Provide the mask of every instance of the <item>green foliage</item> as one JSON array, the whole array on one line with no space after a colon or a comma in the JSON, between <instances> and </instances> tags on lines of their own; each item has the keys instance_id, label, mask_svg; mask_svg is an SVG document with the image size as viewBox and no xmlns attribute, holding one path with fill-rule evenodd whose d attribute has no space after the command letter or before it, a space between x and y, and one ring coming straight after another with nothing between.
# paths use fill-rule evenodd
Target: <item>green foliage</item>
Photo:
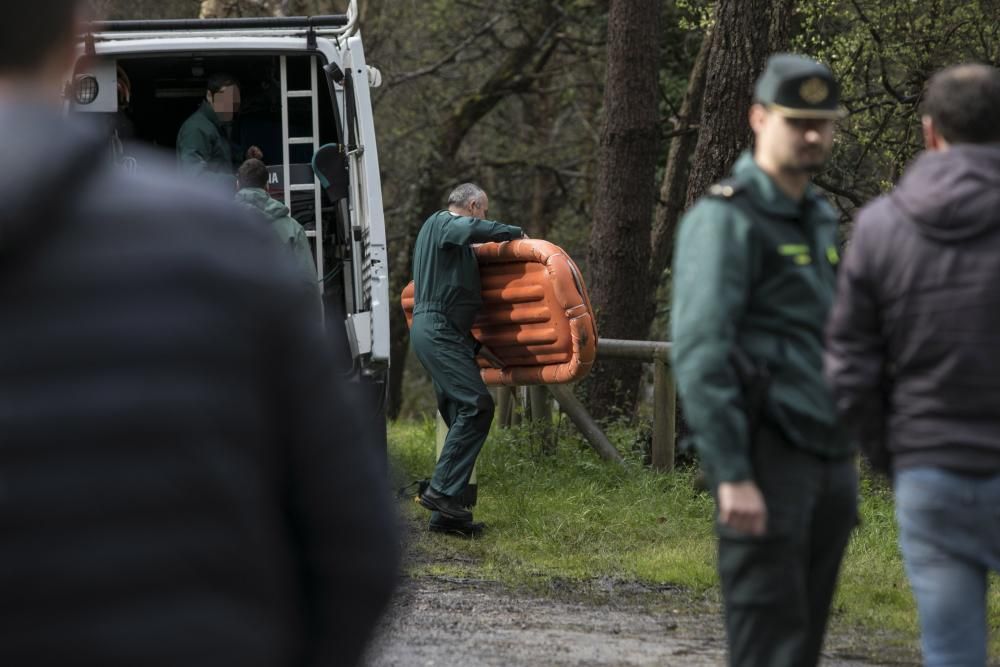
<instances>
[{"instance_id":1,"label":"green foliage","mask_svg":"<svg viewBox=\"0 0 1000 667\"><path fill-rule=\"evenodd\" d=\"M951 64L972 61L1000 64L1000 5L992 1L940 0L816 0L798 4L797 18L800 23L794 47L830 64L841 83L843 102L850 115L841 123L834 160L819 181L848 196L838 198L846 214L867 200L891 188L906 165L922 147L918 107L924 85L935 71Z\"/></svg>"},{"instance_id":2,"label":"green foliage","mask_svg":"<svg viewBox=\"0 0 1000 667\"><path fill-rule=\"evenodd\" d=\"M705 0L677 0L673 3L679 14L677 25L681 30L702 32L708 28L713 22L713 17L714 3L703 1Z\"/></svg>"},{"instance_id":3,"label":"green foliage","mask_svg":"<svg viewBox=\"0 0 1000 667\"><path fill-rule=\"evenodd\" d=\"M563 423L555 451L547 454L540 437L529 425L507 430L494 429L478 464L479 500L475 518L488 522L489 530L480 540L464 541L420 531L415 537L418 557L410 566L411 573L487 578L518 586L544 588L545 582L568 579L584 582L603 578L680 586L695 595L718 599L711 497L692 489L693 469L682 468L667 476L653 473L640 465L641 454L633 446L639 434L621 426L609 434L627 458L625 467L600 462L579 437ZM918 633L915 608L898 549L891 489L866 473L862 478L861 522L846 555L833 610L834 622L863 629L873 637L873 646L895 642L914 647ZM390 454L395 477L401 484L416 478L430 477L434 462L434 421L398 422L390 428ZM988 601L991 628L1000 625L1000 595L995 577ZM428 513L414 503L404 503L402 510L413 521L423 525ZM1000 655L999 636L991 644L993 655ZM428 557L447 553L447 558Z\"/></svg>"}]
</instances>

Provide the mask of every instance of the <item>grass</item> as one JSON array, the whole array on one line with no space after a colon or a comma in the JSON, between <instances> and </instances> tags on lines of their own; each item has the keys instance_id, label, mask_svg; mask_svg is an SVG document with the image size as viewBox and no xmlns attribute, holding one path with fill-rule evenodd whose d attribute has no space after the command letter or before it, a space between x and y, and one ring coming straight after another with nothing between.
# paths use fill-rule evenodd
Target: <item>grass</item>
<instances>
[{"instance_id":1,"label":"grass","mask_svg":"<svg viewBox=\"0 0 1000 667\"><path fill-rule=\"evenodd\" d=\"M861 525L852 538L843 564L834 606L834 615L845 615L852 622L869 628L893 631L908 637L917 638L917 621L915 605L906 578L898 545L891 490L885 484L866 475L861 480L860 499Z\"/></svg>"},{"instance_id":2,"label":"grass","mask_svg":"<svg viewBox=\"0 0 1000 667\"><path fill-rule=\"evenodd\" d=\"M506 430L494 429L480 457L477 470L480 494L475 517L488 523L490 530L481 540L463 541L436 535L424 535L420 548L454 557L420 560L412 566L415 573L493 579L517 586L537 587L541 583L560 579L584 581L607 578L657 585L676 585L696 595L718 596L711 497L693 490L693 469L680 469L669 475L655 474L642 466L635 429L613 428L608 434L620 451L627 452L625 466L602 463L572 430L563 424L553 451L544 451L541 438L528 426ZM918 635L915 607L899 554L891 491L883 483L865 476L862 481L861 525L852 540L846 556L833 609L835 621L877 632L886 631L885 640L913 643ZM431 474L434 462L434 421L400 422L390 426L390 455L399 485ZM994 629L991 654L1000 656L1000 589L994 579L988 601L990 626ZM404 504L404 511L425 521L426 512L414 504Z\"/></svg>"}]
</instances>

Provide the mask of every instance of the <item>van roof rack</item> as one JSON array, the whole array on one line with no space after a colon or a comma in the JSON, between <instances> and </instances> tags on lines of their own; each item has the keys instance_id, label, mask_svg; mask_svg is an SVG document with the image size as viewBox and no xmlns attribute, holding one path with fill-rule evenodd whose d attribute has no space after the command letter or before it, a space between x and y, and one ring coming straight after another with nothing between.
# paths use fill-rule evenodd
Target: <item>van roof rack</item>
<instances>
[{"instance_id":1,"label":"van roof rack","mask_svg":"<svg viewBox=\"0 0 1000 667\"><path fill-rule=\"evenodd\" d=\"M96 21L86 25L86 32L100 33L111 32L193 31L214 30L235 31L263 29L271 29L275 30L346 27L352 18L347 14L287 17L262 17L240 18L202 19L117 20L111 21Z\"/></svg>"},{"instance_id":2,"label":"van roof rack","mask_svg":"<svg viewBox=\"0 0 1000 667\"><path fill-rule=\"evenodd\" d=\"M338 37L351 37L356 31L359 17L357 0L350 0L347 12L343 14L287 17L262 17L202 19L119 20L91 22L84 27L81 36L89 52L94 41L112 41L150 38L150 33L167 32L172 37L197 37L209 33L216 35L281 37L292 36L306 36L312 47L317 35L330 35Z\"/></svg>"}]
</instances>

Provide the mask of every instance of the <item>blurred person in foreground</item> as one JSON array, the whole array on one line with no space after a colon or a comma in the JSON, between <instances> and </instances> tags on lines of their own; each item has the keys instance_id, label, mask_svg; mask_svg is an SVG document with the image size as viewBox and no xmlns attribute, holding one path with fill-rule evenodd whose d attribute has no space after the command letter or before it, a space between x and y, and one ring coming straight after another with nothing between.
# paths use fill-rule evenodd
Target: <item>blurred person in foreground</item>
<instances>
[{"instance_id":1,"label":"blurred person in foreground","mask_svg":"<svg viewBox=\"0 0 1000 667\"><path fill-rule=\"evenodd\" d=\"M298 272L265 225L250 225L230 199L178 181L170 163L130 175L100 161L107 138L83 131L60 113L60 91L73 62L81 1L40 0L8 7L0 27L0 154L8 168L0 178L5 205L0 227L0 568L0 665L326 666L355 664L393 588L398 557L389 497L351 393L338 386L330 361L330 342L322 338L311 298L300 289Z\"/></svg>"},{"instance_id":2,"label":"blurred person in foreground","mask_svg":"<svg viewBox=\"0 0 1000 667\"><path fill-rule=\"evenodd\" d=\"M831 394L823 378L823 328L835 291L837 216L811 182L811 176L821 170L831 153L835 119L840 116L838 84L826 66L797 54L773 55L757 82L749 119L755 138L754 147L739 158L728 179L716 185L683 217L674 260L673 357L679 390L701 460L717 501L718 565L724 599L730 664L737 666L804 666L817 664L842 556L857 518L857 479L852 444L839 423Z\"/></svg>"},{"instance_id":3,"label":"blurred person in foreground","mask_svg":"<svg viewBox=\"0 0 1000 667\"><path fill-rule=\"evenodd\" d=\"M874 467L893 476L901 549L919 612L925 666L985 666L987 659L988 625L986 603L989 571L1000 571L1000 301L1000 123L1000 70L984 65L958 65L932 76L924 96L922 121L926 150L908 169L896 189L860 210L838 280L838 293L828 328L827 373L846 424L851 424Z\"/></svg>"}]
</instances>

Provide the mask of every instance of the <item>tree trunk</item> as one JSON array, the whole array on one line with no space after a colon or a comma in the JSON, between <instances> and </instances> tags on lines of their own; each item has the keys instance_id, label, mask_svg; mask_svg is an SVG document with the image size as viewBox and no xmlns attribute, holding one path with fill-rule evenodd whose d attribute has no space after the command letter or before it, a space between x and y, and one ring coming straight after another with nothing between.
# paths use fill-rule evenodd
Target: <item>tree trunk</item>
<instances>
[{"instance_id":1,"label":"tree trunk","mask_svg":"<svg viewBox=\"0 0 1000 667\"><path fill-rule=\"evenodd\" d=\"M604 97L604 117L598 153L598 177L589 250L588 284L601 338L633 338L645 330L644 311L636 302L647 290L646 271L650 255L650 234L654 203L658 129L658 83L662 3L657 0L612 0L609 13L607 70ZM640 369L637 364L597 363L588 384L588 407L596 418L607 417L619 409L629 414L634 407Z\"/></svg>"},{"instance_id":2,"label":"tree trunk","mask_svg":"<svg viewBox=\"0 0 1000 667\"><path fill-rule=\"evenodd\" d=\"M647 327L651 326L655 317L656 295L662 280L663 273L671 261L677 224L685 207L692 156L698 141L697 124L700 120L705 88L708 56L712 39L712 32L708 31L703 38L691 72L674 130L681 133L672 139L656 208L651 242L652 246L649 267L649 285L647 291L646 317Z\"/></svg>"},{"instance_id":3,"label":"tree trunk","mask_svg":"<svg viewBox=\"0 0 1000 667\"><path fill-rule=\"evenodd\" d=\"M790 31L790 17L795 0L717 0L713 37L708 57L706 81L697 146L693 157L687 192L686 202L689 207L714 183L726 174L739 155L752 142L747 113L752 102L754 83L763 70L767 58L771 53L787 48Z\"/></svg>"},{"instance_id":4,"label":"tree trunk","mask_svg":"<svg viewBox=\"0 0 1000 667\"><path fill-rule=\"evenodd\" d=\"M203 0L200 7L199 18L203 19L214 18L219 18L226 15L226 9L221 1L222 0Z\"/></svg>"},{"instance_id":5,"label":"tree trunk","mask_svg":"<svg viewBox=\"0 0 1000 667\"><path fill-rule=\"evenodd\" d=\"M277 17L288 16L292 8L292 0L202 0L199 18L228 18L250 16L258 17L267 16L273 16Z\"/></svg>"},{"instance_id":6,"label":"tree trunk","mask_svg":"<svg viewBox=\"0 0 1000 667\"><path fill-rule=\"evenodd\" d=\"M530 205L530 216L526 226L527 233L533 238L545 239L549 235L553 214L559 207L558 184L555 174L550 170L540 167L536 167L534 172Z\"/></svg>"},{"instance_id":7,"label":"tree trunk","mask_svg":"<svg viewBox=\"0 0 1000 667\"><path fill-rule=\"evenodd\" d=\"M534 238L545 239L549 235L552 215L562 204L556 176L554 170L536 165L532 170L531 185L525 208L529 213L527 220L512 222L523 227L528 235ZM543 147L552 146L555 122L558 111L550 94L543 92L536 95L524 96L524 114L525 144ZM551 77L545 76L538 81L539 87L544 88L550 84Z\"/></svg>"},{"instance_id":8,"label":"tree trunk","mask_svg":"<svg viewBox=\"0 0 1000 667\"><path fill-rule=\"evenodd\" d=\"M771 24L769 30L769 48L772 53L787 51L791 43L792 33L792 22L791 18L796 6L796 0L773 0L771 10Z\"/></svg>"}]
</instances>

